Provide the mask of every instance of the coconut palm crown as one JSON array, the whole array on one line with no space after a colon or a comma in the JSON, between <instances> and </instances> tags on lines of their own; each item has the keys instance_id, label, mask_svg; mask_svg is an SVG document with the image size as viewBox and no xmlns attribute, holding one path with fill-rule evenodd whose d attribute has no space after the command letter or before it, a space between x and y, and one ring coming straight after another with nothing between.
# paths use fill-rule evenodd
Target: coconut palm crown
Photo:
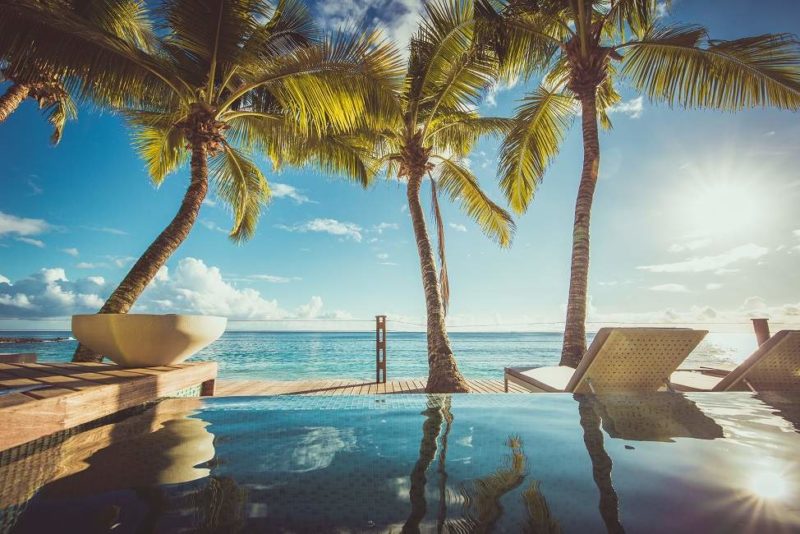
<instances>
[{"instance_id":1,"label":"coconut palm crown","mask_svg":"<svg viewBox=\"0 0 800 534\"><path fill-rule=\"evenodd\" d=\"M733 111L756 106L772 106L796 111L800 105L800 47L796 38L787 34L767 34L732 40L712 40L703 26L666 23L660 15L669 4L652 0L511 0L503 5L491 0L482 0L482 40L501 57L505 77L544 73L543 83L523 99L516 112L516 124L502 144L499 166L500 184L514 212L523 213L528 207L550 161L555 157L575 117L580 115L584 146L583 166L575 210L570 283L561 365L576 367L586 349L585 328L589 257L589 224L600 159L598 124L610 129L609 109L621 99L616 87L623 80L652 101L685 108L711 108Z\"/></svg>"},{"instance_id":2,"label":"coconut palm crown","mask_svg":"<svg viewBox=\"0 0 800 534\"><path fill-rule=\"evenodd\" d=\"M275 165L313 161L330 170L353 170L352 161L337 147L326 142L330 135L365 126L381 127L381 117L396 115L394 95L401 79L396 51L375 33L352 36L321 37L304 7L293 0L282 0L274 6L260 0L166 0L153 10L142 8L141 16L153 22L153 37L144 47L123 39L70 13L53 9L51 3L31 0L0 1L0 49L6 58L23 58L29 53L46 65L66 73L71 91L102 107L120 111L133 129L135 146L145 160L152 181L157 185L189 160L191 180L177 215L142 255L103 306L99 313L126 313L153 278L191 231L211 182L219 199L229 207L234 218L230 236L237 243L254 235L261 208L271 198L267 180L252 158L255 153L267 154ZM80 347L74 359L98 359ZM58 0L54 6L80 0ZM124 0L92 0L102 4Z\"/></svg>"},{"instance_id":3,"label":"coconut palm crown","mask_svg":"<svg viewBox=\"0 0 800 534\"><path fill-rule=\"evenodd\" d=\"M34 99L54 129L50 139L52 144L57 145L61 140L66 122L77 117L77 106L62 80L64 72L35 57L32 49L19 48L12 63L0 52L0 81L11 82L6 91L0 98L0 122L5 121L19 106L27 98ZM135 45L145 46L152 37L152 28L143 13L144 5L138 0L128 0L113 2L94 0L86 0L82 2L41 2L40 8L52 10L58 14L68 10L72 11L72 16L83 20L84 24L95 26Z\"/></svg>"},{"instance_id":4,"label":"coconut palm crown","mask_svg":"<svg viewBox=\"0 0 800 534\"><path fill-rule=\"evenodd\" d=\"M404 84L398 98L400 109L393 124L380 128L370 128L340 140L346 145L358 148L363 167L373 174L384 171L387 177L405 182L408 206L419 256L426 305L429 373L427 392L467 391L468 386L458 369L446 331L445 318L449 294L444 247L444 228L438 201L438 191L442 192L459 206L491 238L503 246L509 246L515 226L510 215L487 196L464 160L480 137L485 134L501 134L509 131L511 119L480 117L476 109L485 90L498 74L498 64L493 54L481 48L477 40L475 11L472 0L437 0L425 4L419 28L409 44L409 58ZM437 266L420 198L422 184L426 179L431 183L432 205L438 238L439 270Z\"/></svg>"}]
</instances>

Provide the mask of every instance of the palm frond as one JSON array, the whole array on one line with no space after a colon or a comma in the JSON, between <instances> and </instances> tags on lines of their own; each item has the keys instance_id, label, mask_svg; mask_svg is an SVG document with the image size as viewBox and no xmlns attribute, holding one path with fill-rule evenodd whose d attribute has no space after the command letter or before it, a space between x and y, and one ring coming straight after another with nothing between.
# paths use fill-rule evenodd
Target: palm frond
<instances>
[{"instance_id":1,"label":"palm frond","mask_svg":"<svg viewBox=\"0 0 800 534\"><path fill-rule=\"evenodd\" d=\"M708 107L733 111L756 106L772 106L785 109L800 110L800 43L795 37L785 34L771 34L726 41L709 40L705 28L698 26L672 26L652 27L642 39L619 46L617 50L629 49L622 74L631 80L634 86L652 99L689 108Z\"/></svg>"},{"instance_id":2,"label":"palm frond","mask_svg":"<svg viewBox=\"0 0 800 534\"><path fill-rule=\"evenodd\" d=\"M432 122L423 144L432 146L437 153L450 153L465 157L472 149L479 138L485 135L503 135L508 133L515 123L512 119L499 117L480 117L474 112L464 112L456 110L441 110Z\"/></svg>"},{"instance_id":3,"label":"palm frond","mask_svg":"<svg viewBox=\"0 0 800 534\"><path fill-rule=\"evenodd\" d=\"M77 107L68 92L64 91L53 101L44 107L43 111L46 115L48 121L53 127L53 131L51 135L50 140L53 145L57 145L60 141L62 137L65 124L67 120L74 120L77 116Z\"/></svg>"},{"instance_id":4,"label":"palm frond","mask_svg":"<svg viewBox=\"0 0 800 534\"><path fill-rule=\"evenodd\" d=\"M135 126L133 137L135 149L145 161L149 176L155 185L160 185L167 176L188 160L188 152L185 148L187 142L180 130L171 125L159 126L150 126Z\"/></svg>"},{"instance_id":5,"label":"palm frond","mask_svg":"<svg viewBox=\"0 0 800 534\"><path fill-rule=\"evenodd\" d=\"M557 14L549 13L541 9L533 10L521 9L513 2L501 4L493 9L487 6L485 0L476 2L476 12L478 39L482 46L491 50L497 57L500 63L500 72L501 80L507 82L521 76L526 79L548 66L558 51L560 43L568 39L571 31Z\"/></svg>"},{"instance_id":6,"label":"palm frond","mask_svg":"<svg viewBox=\"0 0 800 534\"><path fill-rule=\"evenodd\" d=\"M436 178L440 189L453 201L457 201L464 212L479 225L484 233L504 247L510 246L515 227L513 220L507 212L488 198L481 188L476 177L472 173L457 162L445 157L437 156L439 162L436 167L437 174Z\"/></svg>"},{"instance_id":7,"label":"palm frond","mask_svg":"<svg viewBox=\"0 0 800 534\"><path fill-rule=\"evenodd\" d=\"M377 32L364 35L337 35L320 44L299 49L292 54L275 59L270 66L266 66L251 80L245 80L220 107L226 110L242 96L253 90L262 89L270 94L278 105L293 116L299 131L314 130L319 136L331 128L340 132L359 127L366 119L396 121L400 113L395 95L399 80L399 57L394 46L384 41Z\"/></svg>"},{"instance_id":8,"label":"palm frond","mask_svg":"<svg viewBox=\"0 0 800 534\"><path fill-rule=\"evenodd\" d=\"M517 123L501 145L499 171L501 176L500 185L512 209L517 213L523 213L531 201L547 167L558 151L577 111L574 99L563 93L540 87L526 97L518 108L515 117Z\"/></svg>"},{"instance_id":9,"label":"palm frond","mask_svg":"<svg viewBox=\"0 0 800 534\"><path fill-rule=\"evenodd\" d=\"M174 74L174 66L164 54L152 54L138 48L126 40L68 10L59 11L48 9L48 3L31 0L0 0L0 54L19 69L44 69L63 78L66 89L74 95L86 96L103 105L142 107L163 102L183 93L186 88L185 82Z\"/></svg>"},{"instance_id":10,"label":"palm frond","mask_svg":"<svg viewBox=\"0 0 800 534\"><path fill-rule=\"evenodd\" d=\"M336 134L307 138L302 144L301 150L293 153L294 159L291 163L297 165L304 163L308 163L318 168L327 174L337 175L352 179L364 187L368 187L373 181L380 169L380 165L375 156L374 140L368 135L353 133L351 134Z\"/></svg>"},{"instance_id":11,"label":"palm frond","mask_svg":"<svg viewBox=\"0 0 800 534\"><path fill-rule=\"evenodd\" d=\"M672 0L609 0L606 12L603 16L602 28L610 38L618 37L624 39L628 30L635 36L641 37L653 24L656 19L660 9L669 9Z\"/></svg>"},{"instance_id":12,"label":"palm frond","mask_svg":"<svg viewBox=\"0 0 800 534\"><path fill-rule=\"evenodd\" d=\"M212 158L209 168L211 177L216 189L217 195L232 211L234 218L234 223L229 236L235 242L243 241L249 239L254 235L261 209L270 199L270 192L268 184L260 169L250 160L230 145L224 142L223 150Z\"/></svg>"}]
</instances>

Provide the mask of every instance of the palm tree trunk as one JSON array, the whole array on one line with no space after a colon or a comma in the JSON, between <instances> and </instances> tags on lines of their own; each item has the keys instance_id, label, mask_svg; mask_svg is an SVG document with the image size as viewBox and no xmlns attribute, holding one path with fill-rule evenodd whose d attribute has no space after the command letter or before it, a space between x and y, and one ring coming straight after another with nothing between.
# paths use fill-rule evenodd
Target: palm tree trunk
<instances>
[{"instance_id":1,"label":"palm tree trunk","mask_svg":"<svg viewBox=\"0 0 800 534\"><path fill-rule=\"evenodd\" d=\"M14 112L30 93L30 86L23 84L18 84L14 83L9 88L0 98L0 122L4 121Z\"/></svg>"},{"instance_id":2,"label":"palm tree trunk","mask_svg":"<svg viewBox=\"0 0 800 534\"><path fill-rule=\"evenodd\" d=\"M588 274L590 255L590 216L598 175L600 155L597 120L595 89L580 96L582 111L582 128L584 148L584 159L574 218L570 281L563 346L560 365L577 367L586 349L586 336L585 327L587 299Z\"/></svg>"},{"instance_id":3,"label":"palm tree trunk","mask_svg":"<svg viewBox=\"0 0 800 534\"><path fill-rule=\"evenodd\" d=\"M170 223L146 250L104 304L99 313L127 313L147 286L155 277L159 270L180 245L185 241L194 225L208 189L207 149L204 143L198 143L192 146L191 169L191 181L178 212ZM101 361L102 357L86 347L79 345L73 357L73 361Z\"/></svg>"},{"instance_id":4,"label":"palm tree trunk","mask_svg":"<svg viewBox=\"0 0 800 534\"><path fill-rule=\"evenodd\" d=\"M469 392L469 386L459 371L446 333L444 308L437 277L437 270L420 199L420 190L423 174L409 176L407 192L408 204L420 260L427 315L427 334L429 373L426 392L435 393Z\"/></svg>"}]
</instances>

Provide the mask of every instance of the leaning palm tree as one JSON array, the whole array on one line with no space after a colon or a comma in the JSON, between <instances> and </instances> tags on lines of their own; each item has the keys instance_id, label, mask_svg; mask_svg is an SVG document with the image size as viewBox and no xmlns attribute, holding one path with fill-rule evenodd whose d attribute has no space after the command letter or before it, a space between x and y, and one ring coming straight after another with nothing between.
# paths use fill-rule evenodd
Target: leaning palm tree
<instances>
[{"instance_id":1,"label":"leaning palm tree","mask_svg":"<svg viewBox=\"0 0 800 534\"><path fill-rule=\"evenodd\" d=\"M554 158L575 116L580 114L585 154L575 210L570 282L561 365L576 367L586 349L585 326L588 282L590 214L599 171L600 153L597 121L610 128L608 110L621 99L615 85L623 79L652 100L686 108L713 108L733 111L755 106L770 106L795 110L800 108L800 50L797 39L787 34L769 34L724 41L710 39L705 28L695 25L666 24L658 19L658 0L513 0L499 7L486 0L482 7L486 43L501 56L506 76L545 72L544 83L523 100L516 113L518 123L504 141L500 159L500 184L514 211L524 213L532 199L549 162Z\"/></svg>"},{"instance_id":2,"label":"leaning palm tree","mask_svg":"<svg viewBox=\"0 0 800 534\"><path fill-rule=\"evenodd\" d=\"M449 296L444 248L444 228L438 202L438 191L442 191L480 225L483 231L502 246L510 245L514 224L509 214L488 198L464 160L480 136L507 132L512 123L509 119L480 117L475 109L485 89L497 74L497 62L478 45L472 0L436 0L425 5L419 28L410 43L410 55L403 89L399 99L401 108L394 124L380 129L369 129L346 139L349 145L361 148L361 155L368 160L364 165L372 174L383 168L388 177L405 181L408 206L419 257L427 316L427 337L429 372L426 391L430 393L466 392L469 386L458 369L446 330L445 318ZM430 181L434 216L437 229L441 275L439 275L420 197L422 184L426 179Z\"/></svg>"},{"instance_id":3,"label":"leaning palm tree","mask_svg":"<svg viewBox=\"0 0 800 534\"><path fill-rule=\"evenodd\" d=\"M77 117L76 105L62 79L64 72L60 72L36 58L31 49L18 49L14 62L0 61L5 64L0 70L0 81L6 81L10 83L6 91L0 98L0 122L4 121L27 99L33 99L45 114L48 121L53 127L51 142L55 145L60 142L66 121ZM67 9L71 11L73 16L82 18L85 23L109 32L126 41L139 46L146 47L152 38L152 29L147 18L143 16L144 5L138 0L126 0L114 2L108 2L104 0L86 0L81 2L42 2L39 7L52 11L54 16L59 16ZM0 58L5 57L0 49Z\"/></svg>"},{"instance_id":4,"label":"leaning palm tree","mask_svg":"<svg viewBox=\"0 0 800 534\"><path fill-rule=\"evenodd\" d=\"M228 205L234 217L230 237L235 243L252 237L262 207L270 197L268 182L250 156L255 152L268 154L275 164L285 161L300 162L306 157L304 144L321 132L338 133L366 125L380 127L380 117L392 115L399 63L393 47L383 42L376 33L350 37L320 38L304 6L291 0L282 0L274 7L261 0L166 0L146 17L153 18L157 36L147 48L137 46L68 13L56 17L37 0L0 1L0 49L12 57L28 48L40 58L71 73L76 92L98 104L121 112L133 128L136 147L145 160L153 183L158 184L189 160L190 181L177 215L141 256L101 308L100 313L126 313L168 259L191 232L209 187L209 177L218 197ZM73 360L96 360L100 357L79 346ZM14 30L14 38L2 38L4 31ZM315 142L318 157L325 143Z\"/></svg>"}]
</instances>

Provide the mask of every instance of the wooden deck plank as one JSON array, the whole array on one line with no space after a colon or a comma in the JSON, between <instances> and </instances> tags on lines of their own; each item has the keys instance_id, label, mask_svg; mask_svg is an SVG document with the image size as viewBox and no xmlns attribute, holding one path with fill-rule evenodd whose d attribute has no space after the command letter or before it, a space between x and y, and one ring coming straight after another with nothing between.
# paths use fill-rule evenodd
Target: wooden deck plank
<instances>
[{"instance_id":1,"label":"wooden deck plank","mask_svg":"<svg viewBox=\"0 0 800 534\"><path fill-rule=\"evenodd\" d=\"M123 370L115 366L68 364L11 364L2 364L0 370L7 378L9 375L51 386L20 393L0 395L0 451L129 408L169 395L190 386L215 379L217 372L217 364L212 362L197 362L156 374L140 373Z\"/></svg>"}]
</instances>

